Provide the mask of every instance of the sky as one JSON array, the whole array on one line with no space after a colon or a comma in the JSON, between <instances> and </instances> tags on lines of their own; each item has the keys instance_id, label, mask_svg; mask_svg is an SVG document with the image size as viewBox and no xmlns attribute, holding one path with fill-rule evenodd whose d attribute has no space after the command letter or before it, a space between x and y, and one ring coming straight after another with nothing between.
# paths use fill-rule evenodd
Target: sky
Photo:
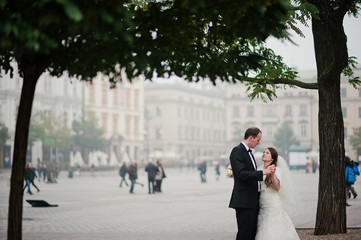
<instances>
[{"instance_id":1,"label":"sky","mask_svg":"<svg viewBox=\"0 0 361 240\"><path fill-rule=\"evenodd\" d=\"M273 38L267 41L267 45L274 50L277 54L282 56L285 62L288 66L293 67L300 71L303 70L316 70L316 64L314 55L313 40L312 32L311 28L311 24L309 24L309 27L304 27L300 25L300 27L305 36L305 38L300 37L294 33L292 39L298 46L294 45L293 43L287 42L282 43L281 41ZM344 20L344 29L347 36L347 43L349 51L349 56L354 56L358 58L359 66L361 66L361 16L358 18L351 18L346 16Z\"/></svg>"}]
</instances>

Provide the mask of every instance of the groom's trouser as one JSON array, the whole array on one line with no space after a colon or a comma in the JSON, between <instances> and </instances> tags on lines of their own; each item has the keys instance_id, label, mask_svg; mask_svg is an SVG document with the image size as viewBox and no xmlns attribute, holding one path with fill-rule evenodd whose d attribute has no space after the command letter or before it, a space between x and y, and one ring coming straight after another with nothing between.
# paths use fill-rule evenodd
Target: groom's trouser
<instances>
[{"instance_id":1,"label":"groom's trouser","mask_svg":"<svg viewBox=\"0 0 361 240\"><path fill-rule=\"evenodd\" d=\"M236 238L236 240L254 240L257 230L257 222L259 210L259 208L236 208L236 216L237 220L238 232Z\"/></svg>"}]
</instances>

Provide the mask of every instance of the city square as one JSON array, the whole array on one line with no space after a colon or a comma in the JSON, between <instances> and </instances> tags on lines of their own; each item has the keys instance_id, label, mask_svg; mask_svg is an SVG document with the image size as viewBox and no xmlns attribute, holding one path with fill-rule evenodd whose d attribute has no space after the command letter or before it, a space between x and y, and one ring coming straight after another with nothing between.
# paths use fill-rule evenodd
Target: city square
<instances>
[{"instance_id":1,"label":"city square","mask_svg":"<svg viewBox=\"0 0 361 240\"><path fill-rule=\"evenodd\" d=\"M137 181L145 186L136 185L134 194L129 194L129 187L123 186L119 187L120 178L117 169L106 171L96 171L94 176L84 170L79 177L69 178L67 171L61 171L57 183L49 184L44 182L36 183L41 192L30 195L24 192L23 213L23 240L45 239L49 240L72 239L109 239L150 240L157 239L161 240L172 239L186 240L207 239L219 239L230 240L235 238L237 228L234 210L228 207L230 197L233 185L233 180L225 176L225 169L221 168L221 178L216 181L214 168L209 167L207 173L207 183L201 183L199 173L196 169L164 168L168 177L163 180L163 193L148 194L146 173L143 167L138 167L139 177ZM292 171L299 198L298 213L292 219L297 229L312 229L315 223L317 202L318 174L306 173L302 171ZM7 231L7 220L10 170L1 170L0 175L0 239L6 239ZM359 197L348 201L351 206L347 208L347 225L349 229L361 229L361 201ZM44 200L51 204L55 204L59 207L32 207L25 199ZM356 192L361 193L361 184L356 181L355 186Z\"/></svg>"}]
</instances>

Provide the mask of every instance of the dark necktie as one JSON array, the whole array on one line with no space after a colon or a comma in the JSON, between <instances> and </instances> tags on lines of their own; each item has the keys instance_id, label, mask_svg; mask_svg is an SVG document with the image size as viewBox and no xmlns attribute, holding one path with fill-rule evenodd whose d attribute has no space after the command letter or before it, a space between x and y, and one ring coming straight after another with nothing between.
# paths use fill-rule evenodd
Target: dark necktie
<instances>
[{"instance_id":1,"label":"dark necktie","mask_svg":"<svg viewBox=\"0 0 361 240\"><path fill-rule=\"evenodd\" d=\"M255 159L252 153L252 150L250 149L247 151L250 153L252 160L252 161L254 165L255 170L257 171L257 167ZM258 192L260 192L261 188L260 182L258 180Z\"/></svg>"},{"instance_id":2,"label":"dark necktie","mask_svg":"<svg viewBox=\"0 0 361 240\"><path fill-rule=\"evenodd\" d=\"M257 170L257 167L255 159L252 153L252 150L250 149L249 148L248 153L249 151L252 158L252 161L256 170Z\"/></svg>"}]
</instances>

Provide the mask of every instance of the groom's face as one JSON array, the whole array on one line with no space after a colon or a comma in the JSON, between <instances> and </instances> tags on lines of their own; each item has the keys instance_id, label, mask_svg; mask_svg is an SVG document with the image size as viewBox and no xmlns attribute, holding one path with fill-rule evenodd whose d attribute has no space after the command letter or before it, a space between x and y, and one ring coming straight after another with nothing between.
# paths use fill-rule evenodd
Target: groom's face
<instances>
[{"instance_id":1,"label":"groom's face","mask_svg":"<svg viewBox=\"0 0 361 240\"><path fill-rule=\"evenodd\" d=\"M262 133L260 133L255 137L250 136L252 137L250 137L249 146L249 147L254 149L260 142L261 141Z\"/></svg>"}]
</instances>

